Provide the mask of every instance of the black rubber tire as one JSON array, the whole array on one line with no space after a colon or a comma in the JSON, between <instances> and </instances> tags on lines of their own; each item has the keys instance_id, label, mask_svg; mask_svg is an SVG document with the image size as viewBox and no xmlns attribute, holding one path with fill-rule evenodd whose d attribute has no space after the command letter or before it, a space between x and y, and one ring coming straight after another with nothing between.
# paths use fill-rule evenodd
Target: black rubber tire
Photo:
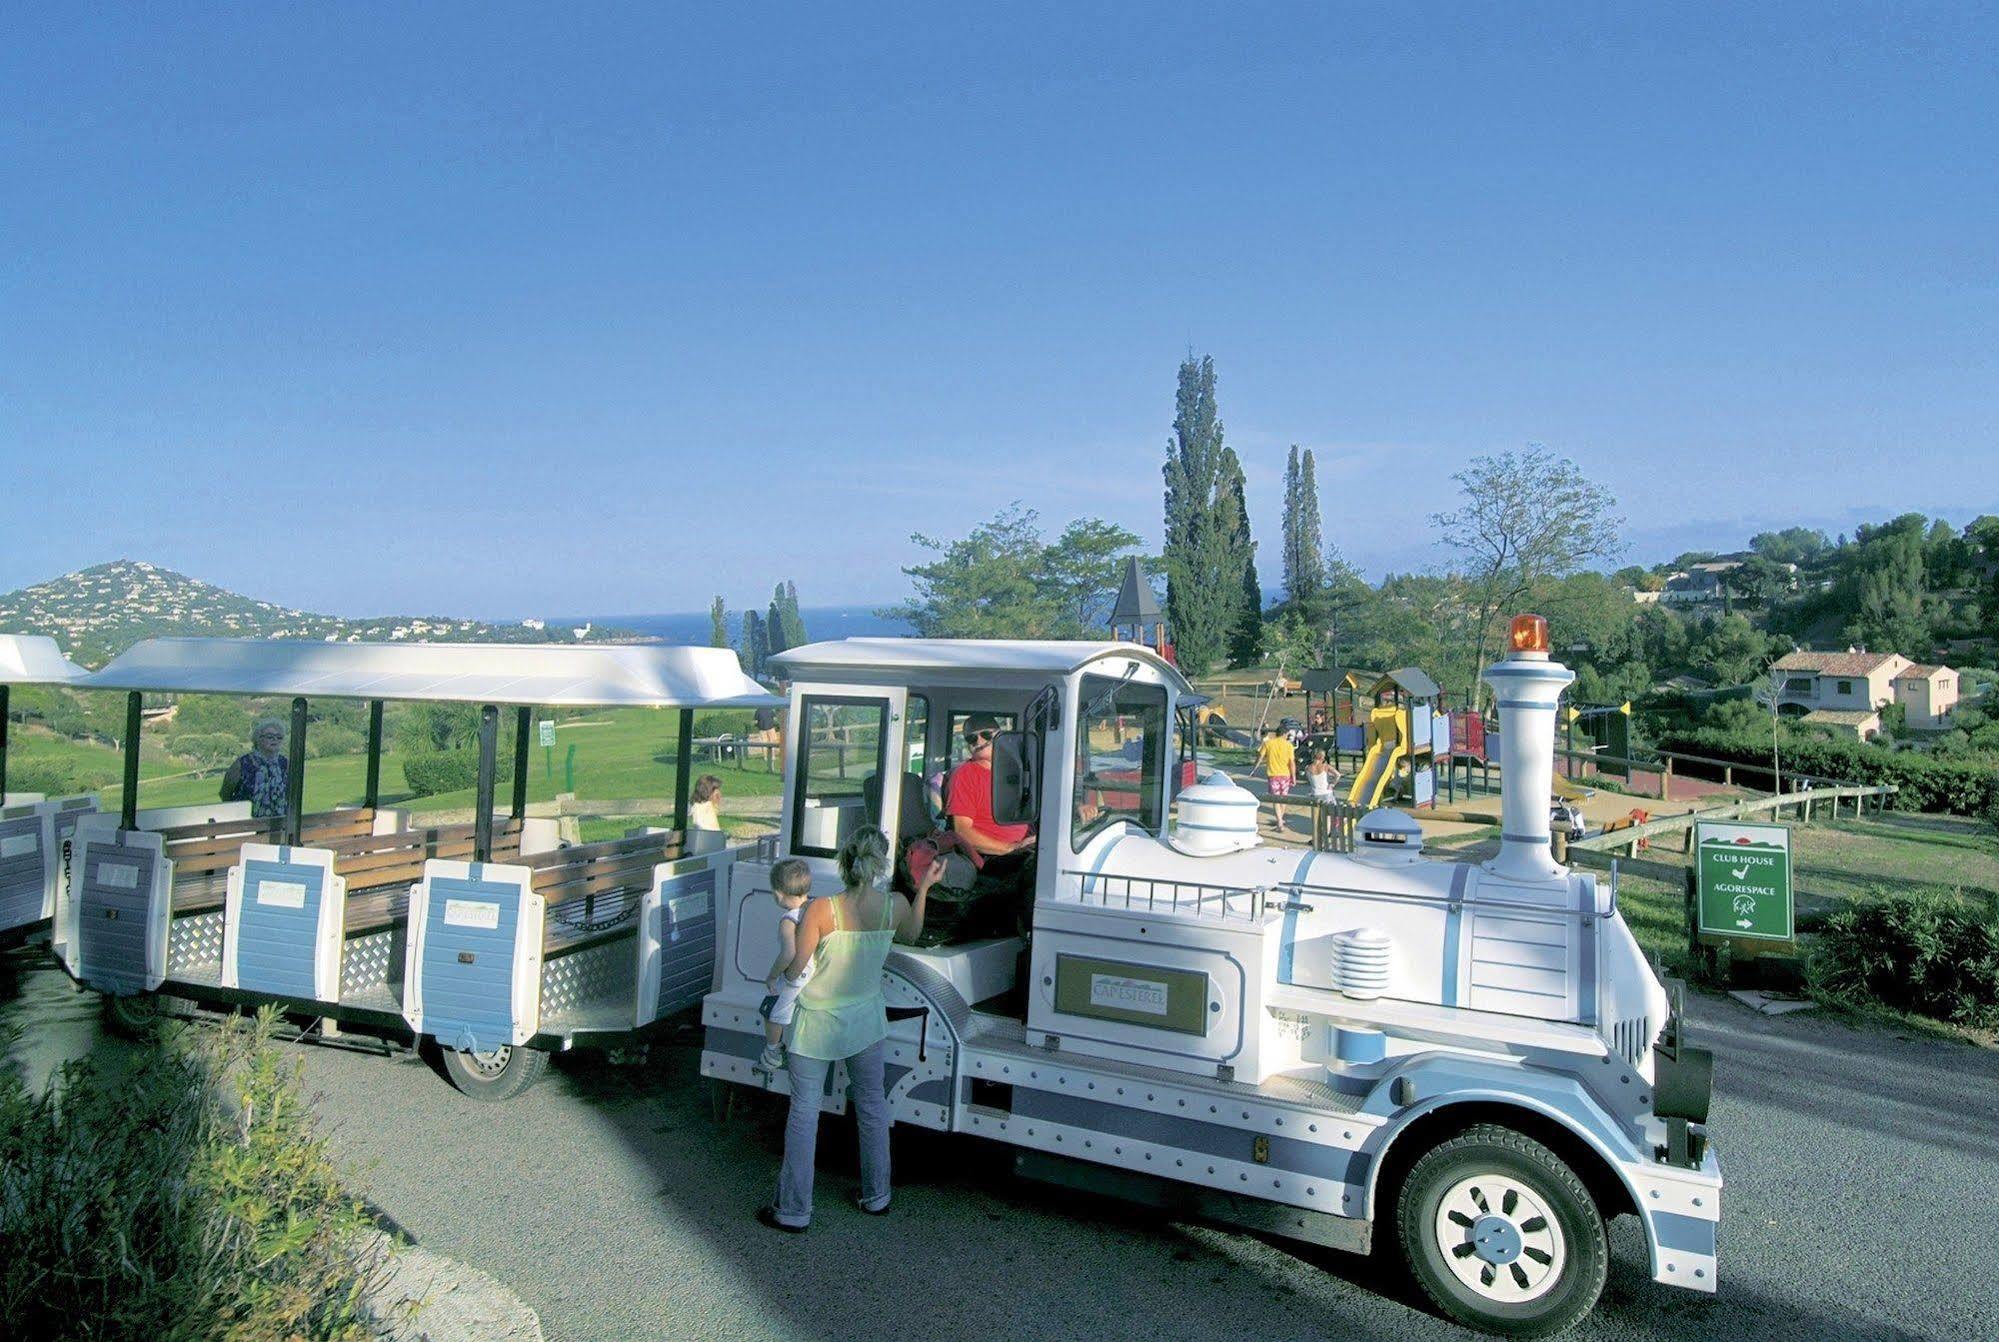
<instances>
[{"instance_id":1,"label":"black rubber tire","mask_svg":"<svg viewBox=\"0 0 1999 1342\"><path fill-rule=\"evenodd\" d=\"M544 1051L515 1046L503 1046L493 1051L494 1061L484 1064L473 1055L446 1048L441 1050L441 1060L447 1078L453 1086L468 1097L485 1102L509 1100L530 1088L548 1067L549 1055Z\"/></svg>"},{"instance_id":2,"label":"black rubber tire","mask_svg":"<svg viewBox=\"0 0 1999 1342\"><path fill-rule=\"evenodd\" d=\"M128 1039L137 1039L147 1037L162 1017L162 1008L157 996L149 994L123 995L105 994L102 999L102 1019L107 1030L113 1035Z\"/></svg>"},{"instance_id":3,"label":"black rubber tire","mask_svg":"<svg viewBox=\"0 0 1999 1342\"><path fill-rule=\"evenodd\" d=\"M1510 1128L1488 1124L1475 1126L1424 1154L1409 1171L1397 1198L1397 1228L1403 1255L1413 1278L1440 1311L1468 1327L1507 1337L1545 1338L1570 1328L1593 1310L1606 1281L1609 1255L1603 1216L1579 1176L1547 1147ZM1485 1171L1503 1174L1527 1184L1553 1212L1569 1254L1561 1276L1545 1295L1517 1305L1485 1300L1457 1280L1446 1264L1433 1228L1439 1205L1450 1188L1465 1177Z\"/></svg>"}]
</instances>

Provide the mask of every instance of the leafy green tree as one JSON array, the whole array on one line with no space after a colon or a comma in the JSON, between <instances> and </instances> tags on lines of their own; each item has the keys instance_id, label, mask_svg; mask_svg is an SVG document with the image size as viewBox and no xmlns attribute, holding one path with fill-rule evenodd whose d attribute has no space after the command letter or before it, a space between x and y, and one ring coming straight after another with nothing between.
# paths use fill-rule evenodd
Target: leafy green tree
<instances>
[{"instance_id":1,"label":"leafy green tree","mask_svg":"<svg viewBox=\"0 0 1999 1342\"><path fill-rule=\"evenodd\" d=\"M1772 652L1771 641L1740 614L1730 614L1706 621L1688 649L1688 659L1697 668L1704 669L1715 684L1742 685L1758 674Z\"/></svg>"},{"instance_id":2,"label":"leafy green tree","mask_svg":"<svg viewBox=\"0 0 1999 1342\"><path fill-rule=\"evenodd\" d=\"M907 602L882 613L908 621L923 637L1036 638L1075 637L1100 626L1104 595L1116 587L1121 558L1139 545L1137 537L1120 527L1091 518L1072 522L1053 544L1044 543L1036 512L1014 503L961 539L948 541L917 534L911 540L936 558L904 569L917 590Z\"/></svg>"},{"instance_id":3,"label":"leafy green tree","mask_svg":"<svg viewBox=\"0 0 1999 1342\"><path fill-rule=\"evenodd\" d=\"M1167 580L1166 611L1181 668L1191 675L1204 674L1226 657L1231 629L1241 607L1243 558L1221 512L1219 497L1224 431L1218 415L1213 360L1188 358L1179 368L1174 429L1163 470L1165 489L1165 544L1162 558Z\"/></svg>"},{"instance_id":4,"label":"leafy green tree","mask_svg":"<svg viewBox=\"0 0 1999 1342\"><path fill-rule=\"evenodd\" d=\"M1751 606L1766 606L1783 595L1790 585L1790 574L1779 563L1760 554L1754 554L1739 566L1720 576L1726 594Z\"/></svg>"},{"instance_id":5,"label":"leafy green tree","mask_svg":"<svg viewBox=\"0 0 1999 1342\"><path fill-rule=\"evenodd\" d=\"M1567 458L1558 458L1538 446L1522 452L1478 457L1454 476L1463 495L1459 509L1431 518L1446 544L1464 559L1472 609L1473 669L1465 687L1464 702L1476 705L1484 693L1480 681L1507 613L1540 582L1580 571L1588 562L1612 558L1622 547L1613 496Z\"/></svg>"},{"instance_id":6,"label":"leafy green tree","mask_svg":"<svg viewBox=\"0 0 1999 1342\"><path fill-rule=\"evenodd\" d=\"M1831 550L1833 544L1822 530L1800 526L1785 528L1779 531L1759 533L1751 538L1750 547L1755 554L1775 564L1793 563L1802 567L1812 563Z\"/></svg>"},{"instance_id":7,"label":"leafy green tree","mask_svg":"<svg viewBox=\"0 0 1999 1342\"><path fill-rule=\"evenodd\" d=\"M1936 605L1929 590L1927 518L1913 513L1905 514L1880 527L1862 526L1858 531L1837 594L1848 615L1842 632L1847 639L1880 651L1894 651L1919 658L1935 644Z\"/></svg>"},{"instance_id":8,"label":"leafy green tree","mask_svg":"<svg viewBox=\"0 0 1999 1342\"><path fill-rule=\"evenodd\" d=\"M1140 548L1140 538L1122 526L1099 519L1079 519L1071 522L1052 545L1045 548L1041 561L1041 578L1057 593L1078 634L1103 629L1107 621L1106 594L1113 594L1121 581L1124 560Z\"/></svg>"},{"instance_id":9,"label":"leafy green tree","mask_svg":"<svg viewBox=\"0 0 1999 1342\"><path fill-rule=\"evenodd\" d=\"M724 598L720 595L716 595L711 605L711 647L726 648L732 646L728 631Z\"/></svg>"}]
</instances>

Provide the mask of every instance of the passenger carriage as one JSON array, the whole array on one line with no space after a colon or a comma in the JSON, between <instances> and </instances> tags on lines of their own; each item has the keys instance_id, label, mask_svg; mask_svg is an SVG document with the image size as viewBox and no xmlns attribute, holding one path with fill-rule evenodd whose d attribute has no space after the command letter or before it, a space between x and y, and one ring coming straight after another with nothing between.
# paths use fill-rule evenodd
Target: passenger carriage
<instances>
[{"instance_id":1,"label":"passenger carriage","mask_svg":"<svg viewBox=\"0 0 1999 1342\"><path fill-rule=\"evenodd\" d=\"M0 635L0 947L14 945L50 929L67 875L66 849L78 819L98 807L95 795L51 798L9 789L7 772L10 693L12 685L73 685L87 677L88 671L63 657L54 640L43 636Z\"/></svg>"},{"instance_id":2,"label":"passenger carriage","mask_svg":"<svg viewBox=\"0 0 1999 1342\"><path fill-rule=\"evenodd\" d=\"M1594 1305L1608 1266L1604 1222L1622 1212L1642 1220L1655 1281L1713 1291L1721 1175L1705 1133L1709 1084L1706 1055L1681 1043L1677 1014L1618 911L1613 886L1553 862L1546 809L1557 701L1571 673L1548 659L1544 622L1518 622L1513 656L1490 669L1504 728L1503 850L1484 865L1426 860L1419 827L1395 810L1363 817L1351 853L1300 852L1259 839L1256 799L1220 775L1182 788L1179 720L1191 688L1171 664L1136 644L853 639L799 648L776 659L791 681L781 851L811 864L821 893L838 889L832 855L855 827L878 824L905 846L936 828L922 776L946 760L966 716L988 712L1014 724L996 751L994 815L1035 822L1039 849L1016 931L946 945L898 947L884 973L891 1028L887 1076L894 1120L1011 1144L1021 1172L1343 1249L1367 1250L1381 1228L1440 1307L1467 1324L1525 1336L1561 1330ZM765 859L732 866L716 988L704 1001L704 1073L780 1093L787 1077L759 1070L761 984L778 940ZM826 746L835 739L869 743L864 764ZM844 1108L845 1081L835 1073L828 1104Z\"/></svg>"},{"instance_id":3,"label":"passenger carriage","mask_svg":"<svg viewBox=\"0 0 1999 1342\"><path fill-rule=\"evenodd\" d=\"M156 993L219 1009L270 1003L320 1022L320 1028L435 1040L453 1083L482 1098L503 1098L531 1084L552 1051L619 1037L692 1005L709 986L713 964L713 892L736 854L725 847L695 854L683 846L694 710L778 703L743 674L727 649L653 647L311 644L277 641L163 639L145 641L72 686L127 695L125 781L119 813L86 816L77 829L71 893L57 911L53 942L66 968L80 983L108 994L121 1014ZM584 845L560 843L557 821L526 814L532 709L647 706L679 710L675 827ZM289 793L283 816L252 819L247 801L146 811L136 807L141 696L184 692L290 698ZM476 801L471 821L438 825L380 801L383 707L390 699L481 705ZM370 704L365 793L358 804L310 814L303 809L310 699L360 699ZM515 744L510 806L495 802L500 717L511 706Z\"/></svg>"}]
</instances>

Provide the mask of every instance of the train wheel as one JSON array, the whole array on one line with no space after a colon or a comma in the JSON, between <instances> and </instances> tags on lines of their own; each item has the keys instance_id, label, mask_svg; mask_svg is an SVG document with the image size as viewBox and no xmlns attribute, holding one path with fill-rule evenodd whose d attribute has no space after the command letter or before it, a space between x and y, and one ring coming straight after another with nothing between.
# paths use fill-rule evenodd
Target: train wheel
<instances>
[{"instance_id":1,"label":"train wheel","mask_svg":"<svg viewBox=\"0 0 1999 1342\"><path fill-rule=\"evenodd\" d=\"M163 1015L159 1000L152 994L128 995L107 995L102 998L105 1027L112 1033L125 1038L141 1038L148 1034Z\"/></svg>"},{"instance_id":2,"label":"train wheel","mask_svg":"<svg viewBox=\"0 0 1999 1342\"><path fill-rule=\"evenodd\" d=\"M500 1046L488 1051L473 1052L442 1049L442 1061L447 1078L453 1086L471 1098L483 1101L499 1101L512 1098L530 1088L548 1067L548 1054L540 1050L509 1046Z\"/></svg>"},{"instance_id":3,"label":"train wheel","mask_svg":"<svg viewBox=\"0 0 1999 1342\"><path fill-rule=\"evenodd\" d=\"M1487 1332L1520 1338L1544 1338L1572 1326L1594 1307L1607 1277L1608 1247L1602 1216L1584 1185L1571 1168L1546 1147L1516 1131L1496 1125L1478 1125L1423 1155L1411 1169L1399 1197L1399 1229L1403 1251L1414 1278L1437 1307L1459 1322Z\"/></svg>"}]
</instances>

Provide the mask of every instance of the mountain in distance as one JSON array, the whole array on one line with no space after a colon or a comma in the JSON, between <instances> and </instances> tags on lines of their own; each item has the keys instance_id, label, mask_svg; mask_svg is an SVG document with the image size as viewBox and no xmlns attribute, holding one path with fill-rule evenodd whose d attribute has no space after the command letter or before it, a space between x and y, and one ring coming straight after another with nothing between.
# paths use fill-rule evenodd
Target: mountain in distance
<instances>
[{"instance_id":1,"label":"mountain in distance","mask_svg":"<svg viewBox=\"0 0 1999 1342\"><path fill-rule=\"evenodd\" d=\"M51 635L73 660L96 667L143 638L174 636L285 638L330 642L510 642L637 641L629 630L528 621L509 625L445 617L397 616L351 619L296 610L245 596L147 562L128 559L97 565L0 595L0 632Z\"/></svg>"}]
</instances>

